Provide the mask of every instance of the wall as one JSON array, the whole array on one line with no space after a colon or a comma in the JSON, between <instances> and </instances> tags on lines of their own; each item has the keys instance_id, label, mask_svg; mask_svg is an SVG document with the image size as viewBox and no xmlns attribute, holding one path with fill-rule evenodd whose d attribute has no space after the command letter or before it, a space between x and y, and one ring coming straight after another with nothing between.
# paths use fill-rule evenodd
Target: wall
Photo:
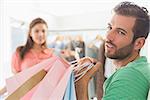
<instances>
[{"instance_id":1,"label":"wall","mask_svg":"<svg viewBox=\"0 0 150 100\"><path fill-rule=\"evenodd\" d=\"M10 55L9 57L10 53L10 33L9 33L10 31L9 20L7 11L6 6L7 8L6 3L6 1L4 1L0 0L0 74L1 72L0 79L0 87L1 87L3 83L4 85L4 80L2 79L6 79L4 78L8 77L8 73L10 73L10 71L6 69L9 68L11 67L9 66L8 63L10 60Z\"/></svg>"},{"instance_id":2,"label":"wall","mask_svg":"<svg viewBox=\"0 0 150 100\"><path fill-rule=\"evenodd\" d=\"M102 29L107 27L107 23L110 16L110 13L108 13L108 14L104 12L102 11L100 12L96 12L81 14L68 16L64 16L59 19L61 19L60 22L60 27L58 28L63 29ZM103 14L105 13L105 15Z\"/></svg>"}]
</instances>

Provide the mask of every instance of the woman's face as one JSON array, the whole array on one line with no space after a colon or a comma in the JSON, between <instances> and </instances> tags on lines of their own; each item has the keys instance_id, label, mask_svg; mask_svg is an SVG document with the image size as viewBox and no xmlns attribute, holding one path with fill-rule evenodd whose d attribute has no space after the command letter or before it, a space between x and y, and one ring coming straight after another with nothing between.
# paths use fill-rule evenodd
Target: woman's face
<instances>
[{"instance_id":1,"label":"woman's face","mask_svg":"<svg viewBox=\"0 0 150 100\"><path fill-rule=\"evenodd\" d=\"M47 26L44 24L38 23L40 24L36 24L31 30L30 36L31 36L34 42L35 43L39 45L43 44L46 40L47 30Z\"/></svg>"}]
</instances>

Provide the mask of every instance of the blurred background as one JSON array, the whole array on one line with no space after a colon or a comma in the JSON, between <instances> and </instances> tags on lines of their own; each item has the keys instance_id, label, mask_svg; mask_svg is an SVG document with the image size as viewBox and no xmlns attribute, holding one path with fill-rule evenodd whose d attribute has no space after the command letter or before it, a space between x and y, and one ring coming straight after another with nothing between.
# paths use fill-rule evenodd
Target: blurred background
<instances>
[{"instance_id":1,"label":"blurred background","mask_svg":"<svg viewBox=\"0 0 150 100\"><path fill-rule=\"evenodd\" d=\"M25 43L27 34L28 26L31 21L35 18L40 17L44 19L48 24L49 29L48 31L48 35L47 39L49 48L55 48L55 52L58 56L61 49L62 50L69 48L68 47L68 43L72 43L69 41L79 40L77 41L82 41L84 43L83 48L84 52L83 52L77 56L79 56L79 58L86 56L86 51L84 48L90 47L90 44L93 43L92 41L97 40L101 40L101 38L105 38L107 24L112 14L112 10L116 4L117 4L124 0L0 0L0 87L4 87L2 86L5 85L5 80L6 78L11 76L12 75L11 70L11 60L12 54L19 45L23 45ZM149 36L144 47L141 52L141 55L144 55L148 57L149 63L150 61L150 36ZM150 1L148 0L128 0L134 2L138 5L146 7L150 12ZM66 60L70 61L74 58L69 58ZM94 46L100 45L94 42Z\"/></svg>"}]
</instances>

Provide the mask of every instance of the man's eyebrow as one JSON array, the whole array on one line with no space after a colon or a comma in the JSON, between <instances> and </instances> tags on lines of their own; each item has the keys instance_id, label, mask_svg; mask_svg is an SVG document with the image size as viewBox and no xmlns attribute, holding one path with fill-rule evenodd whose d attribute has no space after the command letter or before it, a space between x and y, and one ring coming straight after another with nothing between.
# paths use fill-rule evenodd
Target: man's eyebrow
<instances>
[{"instance_id":1,"label":"man's eyebrow","mask_svg":"<svg viewBox=\"0 0 150 100\"><path fill-rule=\"evenodd\" d=\"M126 34L127 32L127 31L121 28L116 28L119 30L121 30L125 32Z\"/></svg>"}]
</instances>

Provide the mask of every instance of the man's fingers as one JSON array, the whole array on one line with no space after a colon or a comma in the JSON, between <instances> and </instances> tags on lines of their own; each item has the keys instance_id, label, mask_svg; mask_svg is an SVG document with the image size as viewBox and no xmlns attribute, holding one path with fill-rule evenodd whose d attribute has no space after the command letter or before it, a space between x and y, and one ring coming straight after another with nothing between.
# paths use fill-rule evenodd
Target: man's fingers
<instances>
[{"instance_id":1,"label":"man's fingers","mask_svg":"<svg viewBox=\"0 0 150 100\"><path fill-rule=\"evenodd\" d=\"M102 64L99 62L97 62L95 66L94 66L87 72L85 76L90 79L93 75L94 77L94 75L98 70L101 66L102 68Z\"/></svg>"},{"instance_id":2,"label":"man's fingers","mask_svg":"<svg viewBox=\"0 0 150 100\"><path fill-rule=\"evenodd\" d=\"M86 57L82 58L79 60L79 64L80 62L81 64L85 62L97 63L96 62L98 61L96 59L89 57Z\"/></svg>"}]
</instances>

